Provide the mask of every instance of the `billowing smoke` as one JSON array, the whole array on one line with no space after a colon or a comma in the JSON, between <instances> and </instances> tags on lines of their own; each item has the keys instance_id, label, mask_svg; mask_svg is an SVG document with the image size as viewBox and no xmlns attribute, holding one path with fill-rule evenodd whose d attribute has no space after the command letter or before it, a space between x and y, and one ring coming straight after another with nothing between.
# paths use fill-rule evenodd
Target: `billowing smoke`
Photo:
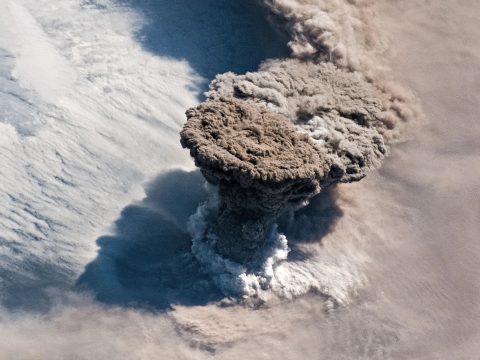
<instances>
[{"instance_id":1,"label":"billowing smoke","mask_svg":"<svg viewBox=\"0 0 480 360\"><path fill-rule=\"evenodd\" d=\"M219 253L241 263L252 260L263 244L275 219L282 210L291 207L298 207L320 191L321 184L329 180L330 161L323 149L316 147L307 135L299 133L286 117L254 104L231 99L221 99L208 102L186 112L188 120L181 134L182 145L189 148L192 155L208 181L219 186L221 204L213 231L217 237L216 247Z\"/></svg>"},{"instance_id":2,"label":"billowing smoke","mask_svg":"<svg viewBox=\"0 0 480 360\"><path fill-rule=\"evenodd\" d=\"M355 72L374 87L383 107L382 121L385 127L379 131L388 142L396 140L406 132L405 127L409 120L420 117L420 111L413 95L409 90L402 87L392 78L389 67L382 61L384 52L387 47L385 39L381 38L381 32L377 31L375 21L375 0L263 0L266 10L271 13L271 19L290 34L289 46L292 52L292 57L313 64L323 62L330 62L340 68L350 72Z\"/></svg>"},{"instance_id":3,"label":"billowing smoke","mask_svg":"<svg viewBox=\"0 0 480 360\"><path fill-rule=\"evenodd\" d=\"M217 253L241 264L247 264L257 259L265 243L272 235L272 228L281 212L301 208L324 187L337 183L357 181L363 178L369 170L378 168L387 152L386 143L398 137L397 124L403 123L415 113L415 108L403 91L392 91L384 71L378 70L370 64L375 40L368 37L371 32L359 28L371 26L368 20L370 2L355 1L343 6L337 6L338 1L307 1L265 0L264 5L273 21L289 33L292 58L266 61L258 71L239 75L230 72L218 76L211 84L204 103L186 112L188 120L181 133L181 144L188 149L209 182L219 186L220 204L210 227L204 235L211 240Z\"/></svg>"},{"instance_id":4,"label":"billowing smoke","mask_svg":"<svg viewBox=\"0 0 480 360\"><path fill-rule=\"evenodd\" d=\"M217 250L223 255L240 262L252 260L263 244L276 217L284 210L303 205L323 187L338 182L350 182L364 178L366 170L378 167L386 151L382 137L377 130L381 125L382 107L372 87L355 74L343 72L331 64L313 64L292 60L268 62L257 72L239 76L229 73L220 76L212 83L207 102L187 112L188 120L181 134L183 146L188 148L208 181L218 185L222 201L214 231L217 236Z\"/></svg>"}]
</instances>

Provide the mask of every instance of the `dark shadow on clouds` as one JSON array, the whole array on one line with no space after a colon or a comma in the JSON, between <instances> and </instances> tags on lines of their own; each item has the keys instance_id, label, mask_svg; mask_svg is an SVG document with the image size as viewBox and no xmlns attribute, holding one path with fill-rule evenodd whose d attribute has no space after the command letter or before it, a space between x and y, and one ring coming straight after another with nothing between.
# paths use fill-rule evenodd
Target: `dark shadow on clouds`
<instances>
[{"instance_id":1,"label":"dark shadow on clouds","mask_svg":"<svg viewBox=\"0 0 480 360\"><path fill-rule=\"evenodd\" d=\"M263 10L255 0L120 0L121 3L139 12L145 16L146 22L137 32L138 41L149 51L160 56L164 56L187 61L193 69L197 73L205 79L201 91L206 90L209 82L218 74L230 71L237 73L243 73L256 70L261 62L268 58L280 58L288 56L287 43L287 37L278 31L274 30L267 20Z\"/></svg>"},{"instance_id":2,"label":"dark shadow on clouds","mask_svg":"<svg viewBox=\"0 0 480 360\"><path fill-rule=\"evenodd\" d=\"M221 294L201 268L191 252L191 241L186 229L188 218L205 198L204 181L199 171L190 172L176 170L160 174L148 187L145 198L140 202L125 207L115 225L114 234L100 237L97 242L100 248L96 259L88 265L76 284L81 288L91 290L98 300L104 303L130 307L139 307L156 311L168 310L173 304L192 305L202 305L222 298Z\"/></svg>"}]
</instances>

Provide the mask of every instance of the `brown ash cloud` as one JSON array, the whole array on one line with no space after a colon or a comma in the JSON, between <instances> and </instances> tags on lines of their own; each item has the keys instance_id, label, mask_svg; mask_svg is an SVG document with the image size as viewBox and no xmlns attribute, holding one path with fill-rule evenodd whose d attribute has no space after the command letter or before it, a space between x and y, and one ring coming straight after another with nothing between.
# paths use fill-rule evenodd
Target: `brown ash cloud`
<instances>
[{"instance_id":1,"label":"brown ash cloud","mask_svg":"<svg viewBox=\"0 0 480 360\"><path fill-rule=\"evenodd\" d=\"M208 181L219 186L221 202L214 232L218 238L216 247L219 253L239 262L252 260L260 248L276 216L284 209L299 207L320 191L322 185L330 180L331 163L329 158L322 148L316 146L307 134L299 133L287 118L264 107L231 98L223 98L207 102L187 112L188 121L181 133L182 145L190 149L190 153Z\"/></svg>"},{"instance_id":2,"label":"brown ash cloud","mask_svg":"<svg viewBox=\"0 0 480 360\"><path fill-rule=\"evenodd\" d=\"M209 233L216 239L216 252L242 264L253 260L263 246L276 219L285 210L296 209L304 205L323 188L339 182L351 182L361 180L371 170L378 168L387 153L387 144L398 140L407 122L417 115L416 105L410 93L393 83L379 58L381 41L373 36L372 1L310 0L265 0L263 4L274 24L287 31L290 36L291 59L268 59L257 71L239 75L229 72L217 76L206 95L207 99L203 104L186 112L188 120L181 133L182 146L189 148L196 164L209 182L218 185L221 205Z\"/></svg>"},{"instance_id":3,"label":"brown ash cloud","mask_svg":"<svg viewBox=\"0 0 480 360\"><path fill-rule=\"evenodd\" d=\"M364 177L367 171L378 167L386 152L382 132L385 128L383 107L380 99L374 88L357 73L348 73L339 69L335 65L328 63L315 64L297 60L274 60L264 64L259 71L240 75L228 73L219 76L211 83L211 89L207 94L209 99L229 96L270 109L287 117L296 127L298 131L308 133L317 147L327 154L336 173L334 177L335 181L348 182L359 180Z\"/></svg>"}]
</instances>

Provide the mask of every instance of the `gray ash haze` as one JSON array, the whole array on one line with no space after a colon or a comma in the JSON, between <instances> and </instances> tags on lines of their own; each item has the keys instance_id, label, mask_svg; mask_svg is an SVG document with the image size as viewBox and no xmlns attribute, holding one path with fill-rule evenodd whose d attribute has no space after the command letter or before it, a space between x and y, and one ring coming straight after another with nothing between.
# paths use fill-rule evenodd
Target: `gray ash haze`
<instances>
[{"instance_id":1,"label":"gray ash haze","mask_svg":"<svg viewBox=\"0 0 480 360\"><path fill-rule=\"evenodd\" d=\"M478 107L480 103L480 3L470 0L243 0L1 0L0 11L0 359L290 359L477 359L480 351L480 245L480 160ZM190 148L202 175L180 142L181 129L183 144ZM232 262L232 248L241 257Z\"/></svg>"}]
</instances>

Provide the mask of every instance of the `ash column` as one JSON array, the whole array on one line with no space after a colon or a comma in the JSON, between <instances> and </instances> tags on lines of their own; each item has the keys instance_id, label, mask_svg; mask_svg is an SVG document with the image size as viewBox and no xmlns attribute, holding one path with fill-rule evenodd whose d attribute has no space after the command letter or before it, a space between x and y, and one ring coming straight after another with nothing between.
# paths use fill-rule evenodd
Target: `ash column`
<instances>
[{"instance_id":1,"label":"ash column","mask_svg":"<svg viewBox=\"0 0 480 360\"><path fill-rule=\"evenodd\" d=\"M328 175L331 164L321 150L315 146L306 134L298 133L289 120L285 117L256 104L228 98L224 98L217 100L211 100L187 111L187 121L181 133L181 145L189 150L208 182L218 185L221 202L217 218L210 229L217 239L216 252L239 263L247 263L253 260L262 248L276 219L284 210L299 207L319 192Z\"/></svg>"}]
</instances>

